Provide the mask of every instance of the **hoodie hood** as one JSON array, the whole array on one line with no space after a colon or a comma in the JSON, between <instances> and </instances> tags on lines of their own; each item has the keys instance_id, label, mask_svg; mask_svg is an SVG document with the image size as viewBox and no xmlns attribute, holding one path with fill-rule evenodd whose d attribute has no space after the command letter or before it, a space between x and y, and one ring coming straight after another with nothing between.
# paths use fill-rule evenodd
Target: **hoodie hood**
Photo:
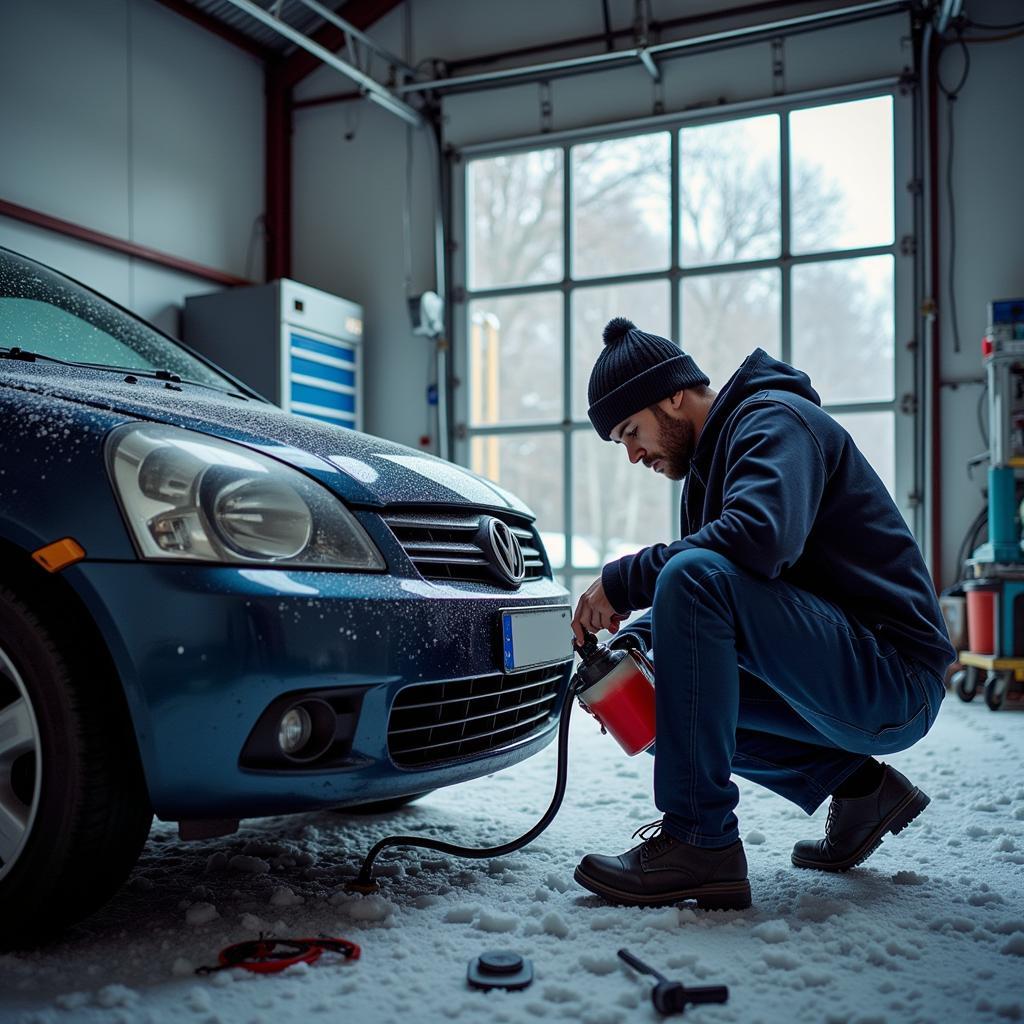
<instances>
[{"instance_id":1,"label":"hoodie hood","mask_svg":"<svg viewBox=\"0 0 1024 1024\"><path fill-rule=\"evenodd\" d=\"M720 436L728 420L744 402L768 391L789 393L805 399L820 407L820 397L812 386L808 375L788 364L774 358L761 348L756 348L732 375L715 398L698 439L691 466L701 478L705 478Z\"/></svg>"},{"instance_id":2,"label":"hoodie hood","mask_svg":"<svg viewBox=\"0 0 1024 1024\"><path fill-rule=\"evenodd\" d=\"M261 400L186 382L173 384L126 371L117 373L45 362L20 362L5 359L0 364L0 397L7 388L34 393L87 408L107 410L134 419L170 424L249 446L316 478L350 504L371 507L424 504L463 505L509 511L534 518L529 508L508 491L458 465L377 437L286 412Z\"/></svg>"}]
</instances>

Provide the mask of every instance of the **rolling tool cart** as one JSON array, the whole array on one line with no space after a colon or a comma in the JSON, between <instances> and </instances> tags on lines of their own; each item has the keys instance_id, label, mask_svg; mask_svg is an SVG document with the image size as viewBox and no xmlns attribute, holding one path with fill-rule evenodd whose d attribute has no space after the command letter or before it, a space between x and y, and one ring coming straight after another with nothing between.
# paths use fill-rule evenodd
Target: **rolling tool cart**
<instances>
[{"instance_id":1,"label":"rolling tool cart","mask_svg":"<svg viewBox=\"0 0 1024 1024\"><path fill-rule=\"evenodd\" d=\"M990 447L988 477L988 541L976 549L966 564L971 577L963 582L967 608L968 650L959 652L960 669L953 676L953 685L959 697L968 702L983 688L985 702L992 711L1007 706L1024 707L1024 544L1021 533L1023 503L1018 502L1017 480L1024 478L1024 299L994 301L989 304L989 326L981 345L986 372Z\"/></svg>"}]
</instances>

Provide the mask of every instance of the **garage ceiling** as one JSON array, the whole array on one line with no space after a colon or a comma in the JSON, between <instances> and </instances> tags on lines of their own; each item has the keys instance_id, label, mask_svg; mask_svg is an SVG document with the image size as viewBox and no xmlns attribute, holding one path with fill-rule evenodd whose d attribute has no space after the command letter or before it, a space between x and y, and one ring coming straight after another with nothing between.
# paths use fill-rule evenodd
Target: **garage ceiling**
<instances>
[{"instance_id":1,"label":"garage ceiling","mask_svg":"<svg viewBox=\"0 0 1024 1024\"><path fill-rule=\"evenodd\" d=\"M296 48L291 43L276 32L243 12L226 0L184 0L187 4L215 20L247 37L258 45L268 50L286 53ZM323 19L297 0L283 0L279 3L268 3L264 1L263 6L306 35L310 35L326 23Z\"/></svg>"},{"instance_id":2,"label":"garage ceiling","mask_svg":"<svg viewBox=\"0 0 1024 1024\"><path fill-rule=\"evenodd\" d=\"M734 0L689 0L648 3L651 30L685 29L687 23L705 23L711 19L736 18L747 24L784 16L862 6L857 0L760 0L756 2L738 3ZM299 49L273 29L242 11L228 0L158 0L163 4L215 30L219 29L251 44L249 48L269 55L290 56ZM299 0L255 0L262 7L308 37L332 28L316 13ZM401 0L351 0L340 4L335 0L321 0L325 5L358 28L367 28L400 4ZM617 25L611 36L631 36L634 0L590 0L596 27L604 23ZM555 48L560 41L545 37L544 24L536 24L537 36L534 46L526 49L535 52ZM604 22L606 9L611 7L611 18Z\"/></svg>"}]
</instances>

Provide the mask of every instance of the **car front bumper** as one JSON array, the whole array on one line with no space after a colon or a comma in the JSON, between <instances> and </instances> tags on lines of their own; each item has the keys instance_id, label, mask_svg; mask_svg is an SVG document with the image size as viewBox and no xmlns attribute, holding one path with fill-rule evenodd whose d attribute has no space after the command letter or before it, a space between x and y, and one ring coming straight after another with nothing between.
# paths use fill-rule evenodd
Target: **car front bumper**
<instances>
[{"instance_id":1,"label":"car front bumper","mask_svg":"<svg viewBox=\"0 0 1024 1024\"><path fill-rule=\"evenodd\" d=\"M501 610L569 604L566 590L551 580L533 581L514 594L384 575L286 571L134 562L81 562L64 573L92 615L108 647L126 693L154 812L165 820L251 817L384 799L429 790L494 772L535 753L553 739L571 668L570 636L567 631L565 660L552 669L560 676L552 713L531 732L486 753L412 770L395 766L388 752L388 718L395 695L410 684L443 682L502 672ZM351 739L351 756L345 764L325 769L291 764L278 771L241 767L240 755L261 714L283 694L346 690L362 691L361 709Z\"/></svg>"}]
</instances>

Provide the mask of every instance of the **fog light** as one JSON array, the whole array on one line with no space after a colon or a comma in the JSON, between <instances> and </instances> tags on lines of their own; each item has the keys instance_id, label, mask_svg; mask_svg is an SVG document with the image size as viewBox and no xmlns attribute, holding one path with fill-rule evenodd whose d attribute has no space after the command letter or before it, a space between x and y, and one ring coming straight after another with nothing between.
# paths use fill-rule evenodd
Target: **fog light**
<instances>
[{"instance_id":1,"label":"fog light","mask_svg":"<svg viewBox=\"0 0 1024 1024\"><path fill-rule=\"evenodd\" d=\"M282 751L288 755L296 755L308 742L312 733L312 722L309 712L301 706L294 706L283 715L280 721L278 736L278 741Z\"/></svg>"}]
</instances>

